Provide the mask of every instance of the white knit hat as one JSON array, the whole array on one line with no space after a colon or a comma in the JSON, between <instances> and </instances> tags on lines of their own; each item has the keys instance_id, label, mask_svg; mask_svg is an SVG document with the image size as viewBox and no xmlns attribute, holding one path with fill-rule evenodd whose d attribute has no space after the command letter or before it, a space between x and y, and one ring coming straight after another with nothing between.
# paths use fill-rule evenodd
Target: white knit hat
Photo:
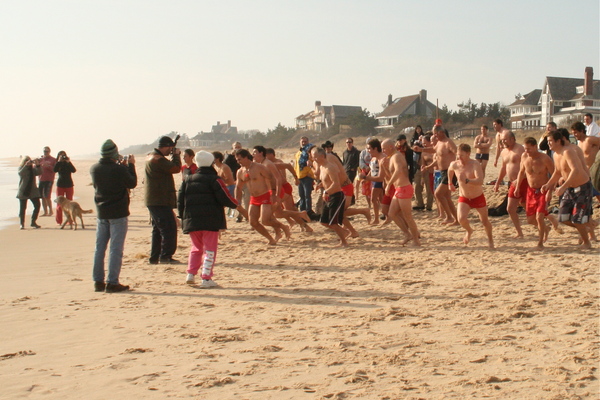
<instances>
[{"instance_id":1,"label":"white knit hat","mask_svg":"<svg viewBox=\"0 0 600 400\"><path fill-rule=\"evenodd\" d=\"M195 158L195 162L198 167L210 167L214 161L214 156L210 153L206 151L202 150L196 153Z\"/></svg>"}]
</instances>

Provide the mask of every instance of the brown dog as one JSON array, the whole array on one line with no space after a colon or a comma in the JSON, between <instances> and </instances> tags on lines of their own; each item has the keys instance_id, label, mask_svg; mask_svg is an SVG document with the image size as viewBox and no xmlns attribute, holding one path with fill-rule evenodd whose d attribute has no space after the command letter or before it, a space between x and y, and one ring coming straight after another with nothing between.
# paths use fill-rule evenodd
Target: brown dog
<instances>
[{"instance_id":1,"label":"brown dog","mask_svg":"<svg viewBox=\"0 0 600 400\"><path fill-rule=\"evenodd\" d=\"M79 204L79 203L70 200L63 196L59 196L54 200L61 208L66 217L61 227L62 230L67 223L72 223L71 228L77 230L77 225L76 218L79 217L81 224L82 229L85 229L84 222L83 224L82 214L92 213L94 210L83 210Z\"/></svg>"}]
</instances>

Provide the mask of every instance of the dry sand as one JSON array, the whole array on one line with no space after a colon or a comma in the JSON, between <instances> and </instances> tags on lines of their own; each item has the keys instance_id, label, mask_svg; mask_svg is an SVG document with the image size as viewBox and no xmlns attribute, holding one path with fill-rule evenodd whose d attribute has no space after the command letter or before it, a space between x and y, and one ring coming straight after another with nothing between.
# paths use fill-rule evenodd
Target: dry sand
<instances>
[{"instance_id":1,"label":"dry sand","mask_svg":"<svg viewBox=\"0 0 600 400\"><path fill-rule=\"evenodd\" d=\"M131 219L120 281L133 287L131 292L114 294L94 293L91 272L95 235L95 215L85 216L86 230L59 230L50 217L38 219L44 229L19 231L16 224L1 231L2 253L0 292L0 354L1 398L96 399L156 399L179 398L218 399L480 399L597 399L599 391L598 242L591 251L576 250L577 238L574 229L561 236L552 231L545 252L532 252L537 237L533 226L524 226L525 240L513 240L514 229L507 216L492 219L497 250L488 251L482 227L473 213L474 239L466 248L462 243L463 231L458 227L442 227L429 212L415 214L423 239L423 248L398 246L399 230L368 226L362 216L353 219L362 237L352 240L350 249L340 249L334 236L314 223L315 233L307 234L293 228L293 240L271 247L246 224L231 223L220 244L214 278L222 288L202 289L185 285L185 265L147 265L150 231L147 212L143 206L143 158L138 158L139 186L132 193ZM88 171L93 160L76 162L75 193L84 208L94 208ZM177 258L186 261L190 238L180 233ZM501 194L491 194L487 186L489 204L497 204Z\"/></svg>"}]
</instances>

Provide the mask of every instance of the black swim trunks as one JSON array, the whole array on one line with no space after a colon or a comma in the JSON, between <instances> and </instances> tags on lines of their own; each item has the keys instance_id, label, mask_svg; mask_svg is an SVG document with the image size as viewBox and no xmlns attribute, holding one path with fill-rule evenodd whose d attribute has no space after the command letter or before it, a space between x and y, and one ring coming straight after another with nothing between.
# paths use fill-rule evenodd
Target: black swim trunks
<instances>
[{"instance_id":1,"label":"black swim trunks","mask_svg":"<svg viewBox=\"0 0 600 400\"><path fill-rule=\"evenodd\" d=\"M485 154L486 153L477 153L475 157L477 161L478 160L489 160L489 153Z\"/></svg>"},{"instance_id":2,"label":"black swim trunks","mask_svg":"<svg viewBox=\"0 0 600 400\"><path fill-rule=\"evenodd\" d=\"M324 208L321 215L320 222L329 225L337 224L342 226L343 218L343 214L345 201L345 197L344 192L340 191L333 194L329 194L325 200Z\"/></svg>"},{"instance_id":3,"label":"black swim trunks","mask_svg":"<svg viewBox=\"0 0 600 400\"><path fill-rule=\"evenodd\" d=\"M576 188L568 188L564 193L560 203L558 217L560 222L570 221L575 224L584 224L588 222L592 213L593 188L590 180L588 182Z\"/></svg>"},{"instance_id":4,"label":"black swim trunks","mask_svg":"<svg viewBox=\"0 0 600 400\"><path fill-rule=\"evenodd\" d=\"M448 170L441 170L440 172L440 176L439 181L440 179L440 184L448 185L449 181L448 180ZM456 186L457 186L458 182L456 175L456 173L453 177L453 185Z\"/></svg>"}]
</instances>

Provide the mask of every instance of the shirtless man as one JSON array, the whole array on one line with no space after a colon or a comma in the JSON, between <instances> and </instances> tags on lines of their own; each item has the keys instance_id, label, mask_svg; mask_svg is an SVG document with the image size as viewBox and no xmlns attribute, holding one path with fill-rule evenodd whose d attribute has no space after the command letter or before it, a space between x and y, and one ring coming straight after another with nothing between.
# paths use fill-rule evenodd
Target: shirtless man
<instances>
[{"instance_id":1,"label":"shirtless man","mask_svg":"<svg viewBox=\"0 0 600 400\"><path fill-rule=\"evenodd\" d=\"M497 167L498 160L500 157L501 153L504 148L503 138L503 134L509 130L504 128L503 123L501 119L497 119L493 121L493 127L496 133L495 137L496 147L496 151L495 158L494 167Z\"/></svg>"},{"instance_id":2,"label":"shirtless man","mask_svg":"<svg viewBox=\"0 0 600 400\"><path fill-rule=\"evenodd\" d=\"M456 176L459 186L459 194L457 210L458 220L460 224L466 231L463 242L466 246L469 242L473 232L468 220L468 214L473 207L479 214L479 218L485 229L488 239L488 245L490 249L494 249L494 244L492 232L492 226L488 216L488 209L482 186L484 181L484 173L480 162L470 159L471 149L468 144L463 143L458 146L458 159L450 164L448 171L449 184L449 188L453 193L456 189L453 183L453 178Z\"/></svg>"},{"instance_id":3,"label":"shirtless man","mask_svg":"<svg viewBox=\"0 0 600 400\"><path fill-rule=\"evenodd\" d=\"M223 180L228 190L232 196L235 196L235 180L231 169L228 165L224 163L224 155L220 152L216 151L211 154L214 156L214 161L213 166L216 171L218 176Z\"/></svg>"},{"instance_id":4,"label":"shirtless man","mask_svg":"<svg viewBox=\"0 0 600 400\"><path fill-rule=\"evenodd\" d=\"M266 160L271 162L275 167L280 179L282 189L279 195L281 199L281 204L273 208L273 212L276 218L284 218L289 222L291 226L297 223L301 227L302 231L313 232L313 229L306 223L311 221L306 211L299 212L296 208L292 198L293 190L287 179L286 171L290 171L294 177L296 186L299 182L296 173L292 165L276 158L274 148L266 148ZM273 173L275 172L269 164L268 168ZM255 152L257 147L263 150L263 146L255 146ZM258 158L264 160L261 153Z\"/></svg>"},{"instance_id":5,"label":"shirtless man","mask_svg":"<svg viewBox=\"0 0 600 400\"><path fill-rule=\"evenodd\" d=\"M344 205L343 226L350 232L350 236L353 238L359 237L359 234L353 226L348 218L349 215L364 214L368 222L370 222L370 211L368 208L358 209L354 209L350 208L354 188L352 183L349 179L341 162L335 154L328 152L326 148L322 147L326 154L327 161L333 165L340 181L341 189L344 194ZM320 176L320 167L318 163L316 163L316 148L312 148L311 151L312 160L315 161L315 176Z\"/></svg>"},{"instance_id":6,"label":"shirtless man","mask_svg":"<svg viewBox=\"0 0 600 400\"><path fill-rule=\"evenodd\" d=\"M290 235L289 227L282 224L275 219L272 214L272 205L275 201L277 188L273 187L272 175L265 166L257 162L252 162L250 153L245 149L240 149L235 152L237 161L241 166L237 173L236 196L238 203L241 201L243 187L247 184L250 191L249 219L252 227L267 239L270 245L275 245L282 236L281 232L283 231L288 239ZM275 239L270 235L264 225L270 226L274 228L276 233Z\"/></svg>"},{"instance_id":7,"label":"shirtless man","mask_svg":"<svg viewBox=\"0 0 600 400\"><path fill-rule=\"evenodd\" d=\"M340 246L346 247L348 244L346 240L347 233L342 227L344 210L345 196L341 189L341 185L339 172L339 168L329 160L324 149L315 147L311 150L313 157L319 168L319 178L324 191L325 202L320 221L323 226L334 231L337 235L340 241ZM345 170L341 170L345 175Z\"/></svg>"},{"instance_id":8,"label":"shirtless man","mask_svg":"<svg viewBox=\"0 0 600 400\"><path fill-rule=\"evenodd\" d=\"M596 156L600 148L600 137L596 136L587 136L586 132L586 128L584 124L580 122L575 122L571 127L571 131L573 135L577 138L579 148L583 151L585 163L588 169L592 166L596 158Z\"/></svg>"},{"instance_id":9,"label":"shirtless man","mask_svg":"<svg viewBox=\"0 0 600 400\"><path fill-rule=\"evenodd\" d=\"M380 174L380 163L386 156L382 153L381 142L377 139L372 139L367 145L367 150L371 158L369 166L370 169L368 175L360 174L360 178L371 182L371 204L373 208L373 212L374 216L371 224L376 226L379 222L379 217L382 197L384 192L383 185L383 178Z\"/></svg>"},{"instance_id":10,"label":"shirtless man","mask_svg":"<svg viewBox=\"0 0 600 400\"><path fill-rule=\"evenodd\" d=\"M439 204L447 218L441 223L451 225L458 225L458 221L457 212L451 198L451 193L448 186L448 170L450 163L456 159L457 148L454 142L448 136L448 131L440 126L436 126L433 131L438 140L434 148L437 162L437 168L441 173L439 181L439 185L435 191L435 196Z\"/></svg>"},{"instance_id":11,"label":"shirtless man","mask_svg":"<svg viewBox=\"0 0 600 400\"><path fill-rule=\"evenodd\" d=\"M591 217L592 211L592 186L589 173L586 166L578 155L574 145L565 146L565 140L560 131L553 132L548 139L549 148L554 152L555 171L549 181L541 187L543 192L552 190L561 177L564 181L555 191L556 196L562 196L559 208L559 221L569 226L576 228L582 240L581 249L591 249L591 244L588 235L589 231L592 227Z\"/></svg>"},{"instance_id":12,"label":"shirtless man","mask_svg":"<svg viewBox=\"0 0 600 400\"><path fill-rule=\"evenodd\" d=\"M584 160L587 167L589 170L591 168L595 161L600 148L600 137L596 136L587 136L586 126L580 122L576 122L571 126L571 130L574 136L577 138L579 147L582 151L584 156ZM600 188L594 188L593 196L600 200Z\"/></svg>"},{"instance_id":13,"label":"shirtless man","mask_svg":"<svg viewBox=\"0 0 600 400\"><path fill-rule=\"evenodd\" d=\"M394 214L390 214L390 207L395 194L395 188L391 181L390 161L393 156L399 152L397 148L400 141L398 138L395 144L391 139L384 140L381 145L385 158L380 163L380 174L383 178L385 191L382 201L382 213L387 216L387 217L382 227L394 221L399 228L403 231L407 238L412 237L407 225L400 210Z\"/></svg>"},{"instance_id":14,"label":"shirtless man","mask_svg":"<svg viewBox=\"0 0 600 400\"><path fill-rule=\"evenodd\" d=\"M254 161L263 165L266 167L270 174L271 180L271 186L277 188L272 191L276 198L272 200L272 214L274 218L284 218L290 222L293 226L293 220L301 226L306 225L306 222L310 221L306 211L299 212L297 211L284 210L282 205L284 196L285 194L283 186L283 177L276 165L266 157L267 154L266 147L259 145L253 147L252 154ZM283 225L285 230L288 226ZM289 236L286 229L286 236Z\"/></svg>"},{"instance_id":15,"label":"shirtless man","mask_svg":"<svg viewBox=\"0 0 600 400\"><path fill-rule=\"evenodd\" d=\"M476 154L475 159L480 162L482 168L484 179L485 179L486 166L487 166L489 158L489 154L490 148L492 144L492 138L488 136L488 128L486 125L482 125L480 129L481 129L481 134L476 137L474 141L474 146L473 146L476 150Z\"/></svg>"},{"instance_id":16,"label":"shirtless man","mask_svg":"<svg viewBox=\"0 0 600 400\"><path fill-rule=\"evenodd\" d=\"M503 181L505 175L510 182L508 193L507 211L517 232L516 238L523 238L523 235L517 211L519 204L525 204L528 187L527 180L523 179L519 188L519 191L515 193L517 186L517 180L520 169L521 158L524 151L524 147L516 142L515 136L513 132L507 130L502 135L502 141L504 148L500 154L502 158L502 163L497 180L494 187L494 191L498 193L499 186Z\"/></svg>"},{"instance_id":17,"label":"shirtless man","mask_svg":"<svg viewBox=\"0 0 600 400\"><path fill-rule=\"evenodd\" d=\"M544 219L547 218L558 232L563 233L558 226L558 222L556 218L548 212L547 205L551 198L551 192L542 193L541 188L544 184L548 182L549 178L554 172L554 164L551 158L544 153L538 151L538 147L536 139L532 137L527 137L524 142L524 152L522 155L520 169L516 184L515 196L521 196L520 189L522 181L526 179L528 183L528 187L526 197L526 213L528 223L538 226L539 239L535 250L543 250L550 228L546 226Z\"/></svg>"},{"instance_id":18,"label":"shirtless man","mask_svg":"<svg viewBox=\"0 0 600 400\"><path fill-rule=\"evenodd\" d=\"M414 188L411 183L409 177L408 166L405 155L397 151L390 159L389 171L390 173L389 183L395 187L394 196L391 203L389 213L389 217L395 220L399 214L408 227L409 232L402 244L404 244L411 240L415 246L420 246L420 233L412 215L412 198L414 194Z\"/></svg>"}]
</instances>

